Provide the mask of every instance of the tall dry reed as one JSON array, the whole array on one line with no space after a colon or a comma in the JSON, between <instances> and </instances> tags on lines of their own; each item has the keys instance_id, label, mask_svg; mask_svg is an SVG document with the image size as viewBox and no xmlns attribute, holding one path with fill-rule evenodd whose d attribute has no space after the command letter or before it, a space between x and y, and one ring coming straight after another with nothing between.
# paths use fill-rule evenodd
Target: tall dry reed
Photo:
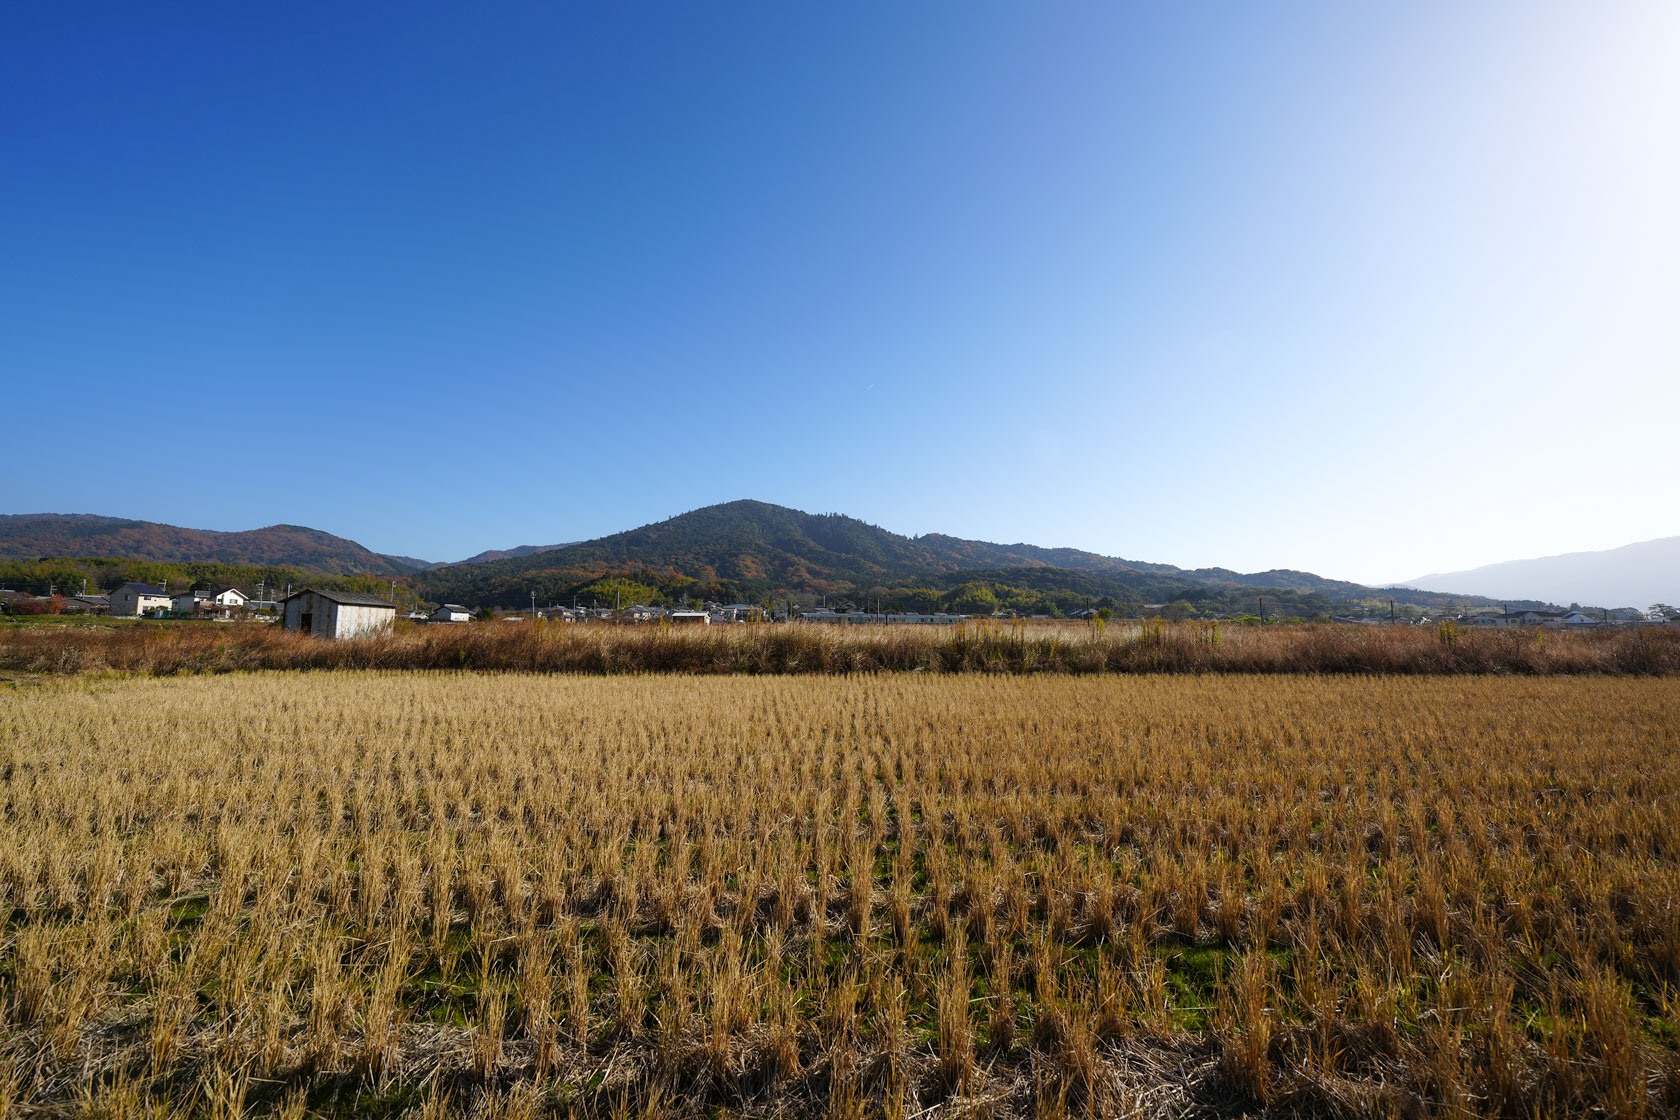
<instances>
[{"instance_id":1,"label":"tall dry reed","mask_svg":"<svg viewBox=\"0 0 1680 1120\"><path fill-rule=\"evenodd\" d=\"M891 671L954 673L1204 673L1584 674L1643 675L1680 672L1680 627L1663 626L1571 632L1521 628L1444 631L1429 627L1329 625L1228 626L1213 623L1063 624L985 622L956 626L841 626L799 623L700 627L550 623L535 622L399 627L390 634L348 641L320 640L264 624L201 625L147 622L105 627L15 626L0 628L0 671L61 675L110 671L164 676L249 670L410 669L588 673L819 674Z\"/></svg>"}]
</instances>

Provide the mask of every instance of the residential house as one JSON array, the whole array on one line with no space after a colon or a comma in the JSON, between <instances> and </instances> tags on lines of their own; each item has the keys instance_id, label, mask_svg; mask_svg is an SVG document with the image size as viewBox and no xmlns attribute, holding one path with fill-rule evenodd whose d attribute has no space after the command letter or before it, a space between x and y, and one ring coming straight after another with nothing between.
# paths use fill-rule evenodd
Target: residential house
<instances>
[{"instance_id":1,"label":"residential house","mask_svg":"<svg viewBox=\"0 0 1680 1120\"><path fill-rule=\"evenodd\" d=\"M172 608L172 599L162 587L128 581L116 589L109 596L108 613L114 616L133 617L155 611L166 611Z\"/></svg>"},{"instance_id":2,"label":"residential house","mask_svg":"<svg viewBox=\"0 0 1680 1120\"><path fill-rule=\"evenodd\" d=\"M218 609L225 612L249 609L253 596L245 590L234 586L225 586L210 593L210 601Z\"/></svg>"},{"instance_id":3,"label":"residential house","mask_svg":"<svg viewBox=\"0 0 1680 1120\"><path fill-rule=\"evenodd\" d=\"M251 594L245 590L234 586L224 586L208 592L194 592L202 597L197 606L197 614L212 617L219 621L228 621L238 615L252 610L255 601Z\"/></svg>"},{"instance_id":4,"label":"residential house","mask_svg":"<svg viewBox=\"0 0 1680 1120\"><path fill-rule=\"evenodd\" d=\"M430 621L438 623L464 623L470 621L471 613L464 605L446 603L435 609L430 616Z\"/></svg>"},{"instance_id":5,"label":"residential house","mask_svg":"<svg viewBox=\"0 0 1680 1120\"><path fill-rule=\"evenodd\" d=\"M89 614L105 612L109 606L109 597L102 595L77 595L65 597L61 608L62 613L73 614Z\"/></svg>"},{"instance_id":6,"label":"residential house","mask_svg":"<svg viewBox=\"0 0 1680 1120\"><path fill-rule=\"evenodd\" d=\"M951 625L966 622L966 616L946 613L878 613L858 611L818 609L805 612L799 616L801 621L824 623L936 625Z\"/></svg>"},{"instance_id":7,"label":"residential house","mask_svg":"<svg viewBox=\"0 0 1680 1120\"><path fill-rule=\"evenodd\" d=\"M712 616L706 611L678 610L670 612L666 617L674 624L691 625L710 625Z\"/></svg>"},{"instance_id":8,"label":"residential house","mask_svg":"<svg viewBox=\"0 0 1680 1120\"><path fill-rule=\"evenodd\" d=\"M189 616L198 614L210 601L209 593L201 590L190 590L173 595L171 608L175 614Z\"/></svg>"},{"instance_id":9,"label":"residential house","mask_svg":"<svg viewBox=\"0 0 1680 1120\"><path fill-rule=\"evenodd\" d=\"M295 593L282 601L284 626L288 630L334 639L364 637L389 629L395 621L396 605L382 598L367 593L306 589Z\"/></svg>"},{"instance_id":10,"label":"residential house","mask_svg":"<svg viewBox=\"0 0 1680 1120\"><path fill-rule=\"evenodd\" d=\"M1563 612L1544 610L1524 610L1510 614L1509 618L1510 624L1521 625L1546 625L1558 623L1563 616Z\"/></svg>"}]
</instances>

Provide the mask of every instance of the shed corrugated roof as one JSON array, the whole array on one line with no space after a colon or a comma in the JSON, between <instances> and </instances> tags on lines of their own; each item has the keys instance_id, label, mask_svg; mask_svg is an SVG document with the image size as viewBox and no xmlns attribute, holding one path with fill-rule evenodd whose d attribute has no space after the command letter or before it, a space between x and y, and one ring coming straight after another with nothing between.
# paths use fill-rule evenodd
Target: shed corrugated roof
<instances>
[{"instance_id":1,"label":"shed corrugated roof","mask_svg":"<svg viewBox=\"0 0 1680 1120\"><path fill-rule=\"evenodd\" d=\"M396 609L395 604L375 595L356 592L308 588L296 592L283 601L289 601L306 594L314 594L341 605L375 606Z\"/></svg>"}]
</instances>

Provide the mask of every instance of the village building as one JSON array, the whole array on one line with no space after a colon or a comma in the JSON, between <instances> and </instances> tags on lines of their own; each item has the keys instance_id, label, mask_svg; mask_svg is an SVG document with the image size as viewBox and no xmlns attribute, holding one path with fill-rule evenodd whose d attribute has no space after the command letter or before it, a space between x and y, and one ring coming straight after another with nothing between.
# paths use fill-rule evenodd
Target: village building
<instances>
[{"instance_id":1,"label":"village building","mask_svg":"<svg viewBox=\"0 0 1680 1120\"><path fill-rule=\"evenodd\" d=\"M340 639L369 636L389 629L395 621L396 605L382 598L366 593L306 589L295 593L282 601L284 627L288 630L331 639Z\"/></svg>"},{"instance_id":2,"label":"village building","mask_svg":"<svg viewBox=\"0 0 1680 1120\"><path fill-rule=\"evenodd\" d=\"M462 623L470 621L471 613L464 605L446 603L435 609L430 616L430 621L436 623Z\"/></svg>"},{"instance_id":3,"label":"village building","mask_svg":"<svg viewBox=\"0 0 1680 1120\"><path fill-rule=\"evenodd\" d=\"M762 606L742 603L721 605L714 610L714 620L732 622L764 621L767 616L767 612Z\"/></svg>"},{"instance_id":4,"label":"village building","mask_svg":"<svg viewBox=\"0 0 1680 1120\"><path fill-rule=\"evenodd\" d=\"M712 616L706 611L678 610L669 613L667 617L673 624L696 625L710 625Z\"/></svg>"},{"instance_id":5,"label":"village building","mask_svg":"<svg viewBox=\"0 0 1680 1120\"><path fill-rule=\"evenodd\" d=\"M210 601L208 592L196 589L178 593L172 597L172 610L179 615L196 615Z\"/></svg>"},{"instance_id":6,"label":"village building","mask_svg":"<svg viewBox=\"0 0 1680 1120\"><path fill-rule=\"evenodd\" d=\"M1510 620L1511 624L1528 625L1546 625L1558 623L1563 616L1563 612L1544 610L1524 610L1510 614Z\"/></svg>"},{"instance_id":7,"label":"village building","mask_svg":"<svg viewBox=\"0 0 1680 1120\"><path fill-rule=\"evenodd\" d=\"M109 606L109 599L107 595L89 595L65 596L60 613L73 614L91 614L105 612Z\"/></svg>"},{"instance_id":8,"label":"village building","mask_svg":"<svg viewBox=\"0 0 1680 1120\"><path fill-rule=\"evenodd\" d=\"M166 611L172 609L172 599L162 587L128 581L113 591L109 597L108 613L114 616L132 617L155 611Z\"/></svg>"},{"instance_id":9,"label":"village building","mask_svg":"<svg viewBox=\"0 0 1680 1120\"><path fill-rule=\"evenodd\" d=\"M800 621L819 623L842 624L860 624L953 625L965 622L967 617L959 614L937 613L912 613L908 612L882 613L860 611L832 610L826 608L807 611L798 616Z\"/></svg>"},{"instance_id":10,"label":"village building","mask_svg":"<svg viewBox=\"0 0 1680 1120\"><path fill-rule=\"evenodd\" d=\"M210 601L213 606L223 611L248 609L253 597L243 589L232 586L228 586L217 589L209 594Z\"/></svg>"}]
</instances>

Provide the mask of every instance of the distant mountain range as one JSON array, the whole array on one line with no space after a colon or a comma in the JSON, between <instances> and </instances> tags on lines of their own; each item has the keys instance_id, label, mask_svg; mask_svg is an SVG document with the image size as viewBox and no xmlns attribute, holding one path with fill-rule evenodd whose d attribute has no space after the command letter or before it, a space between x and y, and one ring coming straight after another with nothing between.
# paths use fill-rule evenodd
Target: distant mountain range
<instances>
[{"instance_id":1,"label":"distant mountain range","mask_svg":"<svg viewBox=\"0 0 1680 1120\"><path fill-rule=\"evenodd\" d=\"M1022 601L1093 601L1105 598L1133 603L1188 599L1227 609L1261 609L1260 592L1272 592L1273 606L1321 613L1334 604L1389 595L1361 585L1288 570L1246 574L1218 568L1190 570L1069 549L975 541L939 534L908 538L845 515L809 513L761 502L743 500L707 507L633 530L518 557L433 568L412 577L415 588L428 598L511 606L527 603L534 590L539 600L564 601L577 594L587 601L599 580L627 579L669 595L755 601L787 593L863 600L946 601L965 587L982 585L1002 600L1012 594ZM1397 591L1399 602L1443 606L1446 597L1420 591Z\"/></svg>"},{"instance_id":2,"label":"distant mountain range","mask_svg":"<svg viewBox=\"0 0 1680 1120\"><path fill-rule=\"evenodd\" d=\"M1186 569L1071 549L968 540L937 533L911 538L841 514L813 514L747 499L706 507L670 519L590 541L486 550L463 561L443 564L374 552L351 540L306 527L282 525L240 532L196 530L150 522L81 514L0 515L0 559L116 557L138 561L266 565L337 576L395 577L424 599L510 607L528 605L533 592L544 602L586 601L614 581L665 596L756 602L777 596L949 606L961 598L1028 610L1109 600L1123 606L1183 601L1209 611L1259 611L1319 615L1354 604L1395 601L1422 607L1568 604L1635 607L1679 598L1680 537L1610 551L1516 562L1413 580L1406 588L1379 589L1293 570L1242 573L1222 568Z\"/></svg>"},{"instance_id":3,"label":"distant mountain range","mask_svg":"<svg viewBox=\"0 0 1680 1120\"><path fill-rule=\"evenodd\" d=\"M503 550L494 549L481 552L464 560L456 562L440 562L432 563L416 562L415 567L430 570L451 566L452 563L467 564L477 564L500 560L519 558L569 547L577 541L557 544L543 545L523 545Z\"/></svg>"},{"instance_id":4,"label":"distant mountain range","mask_svg":"<svg viewBox=\"0 0 1680 1120\"><path fill-rule=\"evenodd\" d=\"M1497 563L1463 571L1428 575L1406 582L1409 587L1444 592L1459 592L1497 598L1542 600L1562 604L1575 602L1603 606L1634 606L1643 608L1659 602L1673 604L1680 600L1680 535L1637 543L1609 550L1581 552Z\"/></svg>"},{"instance_id":5,"label":"distant mountain range","mask_svg":"<svg viewBox=\"0 0 1680 1120\"><path fill-rule=\"evenodd\" d=\"M0 515L0 559L33 559L47 557L114 557L152 561L284 566L337 575L366 574L390 576L409 573L424 565L421 561L375 553L355 542L319 530L293 525L276 525L254 530L227 532L192 529L158 523L95 515L43 513Z\"/></svg>"}]
</instances>

